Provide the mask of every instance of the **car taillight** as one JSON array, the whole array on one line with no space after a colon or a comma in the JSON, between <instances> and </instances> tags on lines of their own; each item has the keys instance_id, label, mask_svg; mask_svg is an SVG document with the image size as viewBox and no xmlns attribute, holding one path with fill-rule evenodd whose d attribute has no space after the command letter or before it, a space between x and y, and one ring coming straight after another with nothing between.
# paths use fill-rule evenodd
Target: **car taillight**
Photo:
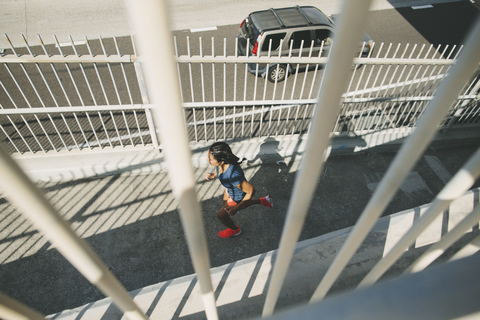
<instances>
[{"instance_id":1,"label":"car taillight","mask_svg":"<svg viewBox=\"0 0 480 320\"><path fill-rule=\"evenodd\" d=\"M259 42L261 41L263 35L261 33L257 38L257 39L252 50L252 55L256 56L257 54Z\"/></svg>"},{"instance_id":2,"label":"car taillight","mask_svg":"<svg viewBox=\"0 0 480 320\"><path fill-rule=\"evenodd\" d=\"M245 19L241 22L240 27L241 28L245 22Z\"/></svg>"},{"instance_id":3,"label":"car taillight","mask_svg":"<svg viewBox=\"0 0 480 320\"><path fill-rule=\"evenodd\" d=\"M256 56L258 49L258 41L256 41L252 50L252 55Z\"/></svg>"}]
</instances>

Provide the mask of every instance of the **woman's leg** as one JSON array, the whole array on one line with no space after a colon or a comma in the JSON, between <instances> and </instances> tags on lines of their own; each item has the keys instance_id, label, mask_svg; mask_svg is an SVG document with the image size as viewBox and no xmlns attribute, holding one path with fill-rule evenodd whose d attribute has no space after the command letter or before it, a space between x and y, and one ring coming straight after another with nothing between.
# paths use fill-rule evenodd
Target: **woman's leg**
<instances>
[{"instance_id":1,"label":"woman's leg","mask_svg":"<svg viewBox=\"0 0 480 320\"><path fill-rule=\"evenodd\" d=\"M226 199L224 202L224 204L217 214L217 218L227 227L233 230L237 230L238 228L236 224L233 221L230 216L225 209L230 206L226 203Z\"/></svg>"},{"instance_id":2,"label":"woman's leg","mask_svg":"<svg viewBox=\"0 0 480 320\"><path fill-rule=\"evenodd\" d=\"M261 203L260 199L253 199L254 196L256 192L256 190L257 189L253 188L252 197L252 199L248 200L248 202L243 205L242 206L242 207L238 209L241 210L253 205L261 204Z\"/></svg>"}]
</instances>

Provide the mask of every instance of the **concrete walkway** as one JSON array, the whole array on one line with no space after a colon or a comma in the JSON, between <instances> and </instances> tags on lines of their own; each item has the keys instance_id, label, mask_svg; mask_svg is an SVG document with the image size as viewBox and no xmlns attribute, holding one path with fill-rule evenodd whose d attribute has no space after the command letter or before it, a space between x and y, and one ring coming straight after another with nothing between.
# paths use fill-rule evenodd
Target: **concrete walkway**
<instances>
[{"instance_id":1,"label":"concrete walkway","mask_svg":"<svg viewBox=\"0 0 480 320\"><path fill-rule=\"evenodd\" d=\"M220 319L248 319L260 317L277 251L275 250L249 258L230 263L211 270L213 284ZM352 228L350 227L308 240L299 242L277 305L277 311L308 303L311 296L341 247ZM333 293L354 288L365 275L395 244L412 225L414 221L428 209L429 204L379 219L369 235L345 269L342 277L332 289ZM151 319L204 319L205 315L199 286L194 274L150 286L131 292L134 300ZM383 278L399 276L406 267L423 253L428 245L437 242L443 234L454 228L479 202L479 189L474 189L452 203L448 215L440 216L419 236L414 244ZM50 316L53 319L87 319L91 320L126 319L109 298ZM477 227L467 233L451 250L457 250L480 233ZM446 254L435 263L444 262L450 255Z\"/></svg>"},{"instance_id":2,"label":"concrete walkway","mask_svg":"<svg viewBox=\"0 0 480 320\"><path fill-rule=\"evenodd\" d=\"M163 163L156 152L145 150L120 150L118 154L112 153L73 155L55 154L51 157L27 157L19 162L33 178L43 175L38 184L79 235L87 241L129 291L155 286L153 295L162 294L158 301L151 297L145 300L144 310L157 309L157 302L171 297L182 301L173 302L173 314L196 314L200 311L186 300L196 298L188 292L194 290L193 271L177 210L177 205L170 188L167 173L159 170ZM259 206L251 207L235 216L235 221L242 226L242 235L228 240L219 239L217 233L224 228L216 218L216 213L220 206L223 189L218 181L206 181L203 176L214 169L201 165L206 159L205 153L209 144L199 145L193 150L198 197L201 204L212 268L220 270L215 279L221 285L217 288L218 298L226 310L232 309L232 299L257 302L263 293L267 279L249 276L238 280L243 289L241 297L222 294L222 279L228 282L233 276L226 276L235 266L244 265L253 274L268 274L270 260L278 246L299 162L305 143L302 139L285 138L231 143L236 153L249 159L244 168L247 177L257 190L257 196L272 195L275 205L272 210ZM329 242L328 247L310 253L312 258L325 267L333 257L349 227L354 225L395 155L401 138L398 134L391 134L391 145L377 143L389 140L388 135L335 140L314 196L311 208L299 240L317 243L336 238L335 242ZM5 200L0 199L0 274L2 291L45 314L53 314L93 303L103 298L102 294L86 280ZM459 170L480 144L478 128L473 135L469 130L439 136L437 140L420 160L385 211L384 217L429 203L453 174ZM373 260L384 252L367 242L365 250L374 250L370 255ZM184 293L163 295L161 289L167 282L169 291L177 288ZM238 309L250 316L259 310L252 304L252 314L241 302ZM296 294L285 299L292 302L303 301L304 296ZM384 228L383 236L377 236L382 248L388 244ZM55 168L69 179L59 180ZM350 286L342 282L333 291ZM442 231L450 225L442 219ZM427 240L417 250L426 248ZM299 274L306 272L299 267ZM170 285L179 283L179 287Z\"/></svg>"}]
</instances>

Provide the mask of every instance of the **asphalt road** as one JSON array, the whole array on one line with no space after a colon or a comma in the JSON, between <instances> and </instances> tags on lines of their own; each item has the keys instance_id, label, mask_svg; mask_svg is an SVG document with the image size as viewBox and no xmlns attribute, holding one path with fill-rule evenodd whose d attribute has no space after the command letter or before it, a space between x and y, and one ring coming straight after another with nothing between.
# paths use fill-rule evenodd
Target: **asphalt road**
<instances>
[{"instance_id":1,"label":"asphalt road","mask_svg":"<svg viewBox=\"0 0 480 320\"><path fill-rule=\"evenodd\" d=\"M373 56L378 55L383 58L390 43L394 49L400 44L401 49L397 56L402 55L415 57L421 53L425 55L430 45L437 49L441 53L447 45L449 53L452 47L461 45L472 24L479 15L479 11L467 1L438 4L422 9L412 9L412 7L405 7L394 10L385 10L371 11L369 17L366 31L377 44ZM200 55L201 50L205 56L212 54L212 37L214 41L214 55L223 55L225 51L228 56L235 55L235 40L242 18L234 24L214 27L217 30L197 31L203 29L189 29L172 32L176 39L178 55ZM181 72L181 80L185 102L196 101L201 101L204 96L207 101L212 101L212 73L206 64L204 72L204 80L206 88L202 91L202 85L197 81L190 85L188 65L182 65ZM234 77L228 77L226 85L228 88L237 88L237 94L238 100L243 100L245 96L249 99L253 99L255 76L249 73L244 81L244 69L240 66L237 71L238 75L236 82ZM286 89L287 97L300 98L300 89L293 93L293 74ZM310 89L315 74L311 69L306 76L305 87ZM259 82L256 99L261 99L263 95L263 79ZM223 98L223 91L221 85L216 90L216 100L220 102ZM283 84L280 84L274 98L279 99L283 93ZM273 86L271 83L266 95L269 99L273 97ZM299 72L299 81L303 81L306 72L304 68ZM216 74L217 78L222 78L222 69L217 66ZM200 76L200 71L198 67L191 72L196 76ZM308 98L310 90L304 90L302 97ZM393 56L395 49L389 51L389 57ZM229 74L233 74L233 66L230 66ZM243 88L246 80L247 84L247 91ZM383 51L379 50L383 42ZM232 89L227 94L232 95ZM421 49L424 44L426 49ZM200 50L200 40L202 45ZM320 70L320 75L324 71Z\"/></svg>"},{"instance_id":2,"label":"asphalt road","mask_svg":"<svg viewBox=\"0 0 480 320\"><path fill-rule=\"evenodd\" d=\"M69 70L63 64L57 64L59 78L63 80L70 99L68 103L61 87L57 85L52 87L52 94L57 98L56 105L44 86L42 78L33 65L27 65L26 69L32 74L31 80L44 100L42 105L28 80L24 75L21 66L12 63L10 67L24 93L20 93L8 70L2 70L0 78L9 95L0 89L0 99L3 108L14 108L13 99L17 107L67 106L115 104L142 103L132 65L125 64L126 76L130 81L130 91L123 85L125 81L120 65L111 66L119 90L114 90L107 65L98 64L98 72L93 64L85 64L85 75L81 66L75 66ZM423 45L428 46L421 52L426 53L430 44L441 51L448 45L450 49L461 42L479 11L467 1L439 4L435 4L431 7L415 10L410 7L403 7L396 10L379 10L371 12L366 30L376 42L376 54L384 55L390 42L395 48L398 44L402 44L400 52L406 56L419 54ZM243 65L229 65L224 68L228 76L222 82L224 67L217 64L214 72L213 66L196 64L192 66L192 79L190 75L190 66L182 63L179 68L184 102L189 102L233 100L289 99L312 98L316 96L316 92L323 69L313 70L303 68L275 88L272 84L247 72ZM80 144L86 146L86 140L95 142L103 141L104 145L109 145L105 131L112 137L127 136L128 132L125 124L129 123L132 131L148 131L147 121L142 114L138 120L132 112L125 114L118 113L68 115L66 120L57 115L50 119L45 115L37 116L41 121L33 116L24 116L32 128L28 128L20 116L2 117L1 123L4 129L11 135L21 152L29 151L17 133L12 121L26 138L28 143L37 148L33 151L42 151L37 147L40 143L44 149L51 150L52 146L70 148ZM214 51L216 55L235 55L235 40L240 20L236 24L215 27L216 30L195 32L189 29L172 32L177 40L178 55L200 55L199 43L202 38L202 54L212 54L212 37L214 41ZM186 112L187 122L211 117L213 111L197 109L196 114L191 111ZM48 64L37 67L42 70L48 83L57 84L56 76ZM119 44L123 54L132 53L129 37L119 37ZM93 52L102 53L98 40L89 38ZM108 53L116 52L112 39L104 39ZM192 140L205 138L190 126L189 132ZM79 54L90 54L85 45L77 45ZM102 77L105 86L105 90L98 84L96 72ZM142 144L138 137L134 140L124 139L124 143ZM41 137L38 142L31 136L31 131L39 133ZM10 152L15 152L15 148L4 138ZM64 53L75 54L71 48L64 47ZM70 72L75 81L78 88L74 88L69 76ZM42 53L42 48L38 46L31 49L37 53ZM59 129L65 141L60 141L56 132ZM254 131L258 131L260 114L258 115ZM46 47L53 53L57 50L51 45ZM53 137L51 143L46 137L44 132ZM121 145L118 139L111 144L115 146ZM237 125L237 137L243 130ZM30 105L25 104L24 96L29 99ZM89 87L85 81L85 76L91 82ZM25 48L17 52L28 54ZM96 128L98 139L94 134L92 128ZM190 50L186 44L189 36ZM212 80L215 73L215 88ZM224 38L227 46L224 52ZM445 23L445 21L455 21L455 23ZM393 48L388 56L393 56ZM146 143L151 142L146 135ZM357 87L354 80L352 88ZM55 129L54 122L60 127ZM381 52L381 43L385 44ZM85 133L79 130L80 125ZM138 122L138 128L134 125Z\"/></svg>"}]
</instances>

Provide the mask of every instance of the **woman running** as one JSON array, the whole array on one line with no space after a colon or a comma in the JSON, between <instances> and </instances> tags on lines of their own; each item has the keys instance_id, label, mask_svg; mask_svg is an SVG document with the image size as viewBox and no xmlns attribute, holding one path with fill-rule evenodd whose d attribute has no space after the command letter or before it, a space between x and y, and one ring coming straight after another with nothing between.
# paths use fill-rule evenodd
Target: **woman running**
<instances>
[{"instance_id":1,"label":"woman running","mask_svg":"<svg viewBox=\"0 0 480 320\"><path fill-rule=\"evenodd\" d=\"M232 236L236 236L241 233L240 226L237 226L230 217L234 215L240 210L244 209L252 205L260 204L270 208L274 207L270 195L259 199L252 199L255 193L255 189L246 179L243 171L240 165L245 158L241 160L233 154L229 145L223 142L216 142L208 149L208 160L210 164L216 168L216 172L212 173L207 173L205 177L208 181L218 177L221 183L226 189L223 198L223 207L217 212L217 217L228 229L219 232L219 236L226 239Z\"/></svg>"}]
</instances>

